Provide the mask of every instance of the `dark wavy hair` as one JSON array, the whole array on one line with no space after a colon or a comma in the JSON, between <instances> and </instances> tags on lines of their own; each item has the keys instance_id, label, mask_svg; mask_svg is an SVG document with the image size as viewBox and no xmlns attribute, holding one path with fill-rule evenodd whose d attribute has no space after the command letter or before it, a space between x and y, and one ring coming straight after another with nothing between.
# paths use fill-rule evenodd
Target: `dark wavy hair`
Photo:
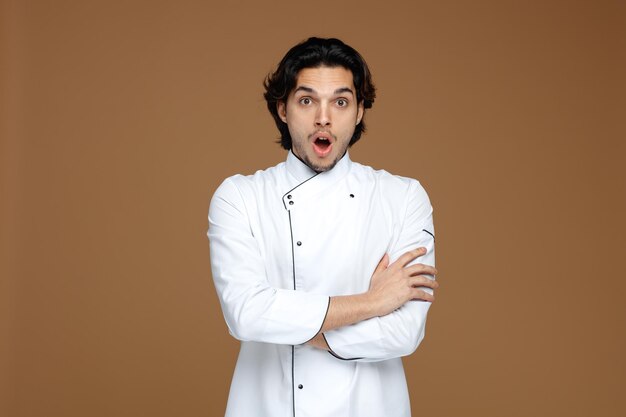
<instances>
[{"instance_id":1,"label":"dark wavy hair","mask_svg":"<svg viewBox=\"0 0 626 417\"><path fill-rule=\"evenodd\" d=\"M340 66L352 71L354 85L357 97L357 103L363 103L364 109L370 109L375 101L376 90L371 78L371 74L367 64L361 55L354 49L340 40L333 38L322 38L312 37L290 49L280 62L275 72L269 74L264 81L265 91L264 95L268 109L275 121L281 136L279 142L284 149L290 150L292 146L292 141L287 124L282 121L278 114L277 102L286 102L289 95L295 86L299 71L305 68L314 68L322 66L336 67ZM358 141L365 130L364 115L356 128L348 146L351 146Z\"/></svg>"}]
</instances>

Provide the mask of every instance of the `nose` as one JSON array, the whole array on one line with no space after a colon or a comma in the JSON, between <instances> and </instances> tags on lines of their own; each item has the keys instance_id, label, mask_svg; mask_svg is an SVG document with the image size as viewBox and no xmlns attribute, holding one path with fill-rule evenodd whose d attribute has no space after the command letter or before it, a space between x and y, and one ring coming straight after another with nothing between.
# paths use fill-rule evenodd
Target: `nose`
<instances>
[{"instance_id":1,"label":"nose","mask_svg":"<svg viewBox=\"0 0 626 417\"><path fill-rule=\"evenodd\" d=\"M331 122L330 118L330 114L328 106L324 103L322 103L318 108L316 115L315 124L319 127L324 127L329 126Z\"/></svg>"}]
</instances>

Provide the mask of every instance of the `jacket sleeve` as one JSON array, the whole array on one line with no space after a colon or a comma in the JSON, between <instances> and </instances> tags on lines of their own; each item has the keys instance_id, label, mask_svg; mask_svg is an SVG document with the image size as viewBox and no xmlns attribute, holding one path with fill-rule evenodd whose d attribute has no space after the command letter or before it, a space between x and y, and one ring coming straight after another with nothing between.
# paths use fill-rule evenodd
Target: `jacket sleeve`
<instances>
[{"instance_id":1,"label":"jacket sleeve","mask_svg":"<svg viewBox=\"0 0 626 417\"><path fill-rule=\"evenodd\" d=\"M213 278L227 326L231 335L240 340L293 345L304 343L315 336L319 331L325 318L330 300L328 296L271 287L268 282L266 268L259 243L253 235L244 199L232 176L223 182L213 196L209 210L209 227L208 232L212 273Z\"/></svg>"},{"instance_id":2,"label":"jacket sleeve","mask_svg":"<svg viewBox=\"0 0 626 417\"><path fill-rule=\"evenodd\" d=\"M374 362L409 355L414 352L424 336L427 313L431 303L418 300L412 300L393 312L385 316L372 318L352 325L326 332L324 336L333 356L341 359ZM397 240L390 249L390 263L407 251L422 247L427 248L427 253L413 261L411 264L420 263L435 266L434 235L431 204L425 191L417 181L413 180L409 187L404 220Z\"/></svg>"}]
</instances>

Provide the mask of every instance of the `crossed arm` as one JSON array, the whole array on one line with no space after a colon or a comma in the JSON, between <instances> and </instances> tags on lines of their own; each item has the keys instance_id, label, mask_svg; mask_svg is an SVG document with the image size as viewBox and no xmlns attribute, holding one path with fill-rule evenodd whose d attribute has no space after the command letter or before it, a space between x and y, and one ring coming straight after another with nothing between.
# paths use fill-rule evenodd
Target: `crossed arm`
<instances>
[{"instance_id":1,"label":"crossed arm","mask_svg":"<svg viewBox=\"0 0 626 417\"><path fill-rule=\"evenodd\" d=\"M422 247L404 254L396 261L389 266L389 258L387 254L382 258L372 276L369 290L364 293L355 295L331 297L328 313L320 331L308 344L321 349L329 350L329 346L323 336L324 332L360 322L375 317L386 316L402 306L410 300L434 301L434 296L423 288L437 289L439 283L423 275L434 275L438 272L433 266L418 264L407 266L410 262L426 253L426 248Z\"/></svg>"},{"instance_id":2,"label":"crossed arm","mask_svg":"<svg viewBox=\"0 0 626 417\"><path fill-rule=\"evenodd\" d=\"M372 361L382 360L411 353L422 338L428 308L433 299L431 291L439 285L429 276L436 274L434 263L434 240L427 230L432 230L431 207L422 187L407 190L415 202L410 204L401 232L390 256L398 259L389 265L389 255L383 257L371 277L369 290L360 294L330 297L322 295L271 287L265 276L265 265L257 243L249 228L246 202L237 186L227 179L220 187L211 202L209 235L211 246L213 276L229 331L236 339L270 343L295 345L305 343L329 351L339 358ZM424 264L414 263L418 257Z\"/></svg>"}]
</instances>

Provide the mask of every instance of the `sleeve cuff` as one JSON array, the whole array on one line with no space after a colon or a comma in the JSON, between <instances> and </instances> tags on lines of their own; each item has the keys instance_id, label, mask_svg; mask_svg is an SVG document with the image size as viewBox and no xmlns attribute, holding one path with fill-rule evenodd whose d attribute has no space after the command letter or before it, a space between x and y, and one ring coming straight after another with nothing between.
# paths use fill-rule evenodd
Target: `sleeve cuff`
<instances>
[{"instance_id":1,"label":"sleeve cuff","mask_svg":"<svg viewBox=\"0 0 626 417\"><path fill-rule=\"evenodd\" d=\"M272 336L272 343L287 344L301 344L311 339L319 333L328 310L330 300L328 296L290 290L277 290L271 307L261 319L265 324L265 333Z\"/></svg>"}]
</instances>

